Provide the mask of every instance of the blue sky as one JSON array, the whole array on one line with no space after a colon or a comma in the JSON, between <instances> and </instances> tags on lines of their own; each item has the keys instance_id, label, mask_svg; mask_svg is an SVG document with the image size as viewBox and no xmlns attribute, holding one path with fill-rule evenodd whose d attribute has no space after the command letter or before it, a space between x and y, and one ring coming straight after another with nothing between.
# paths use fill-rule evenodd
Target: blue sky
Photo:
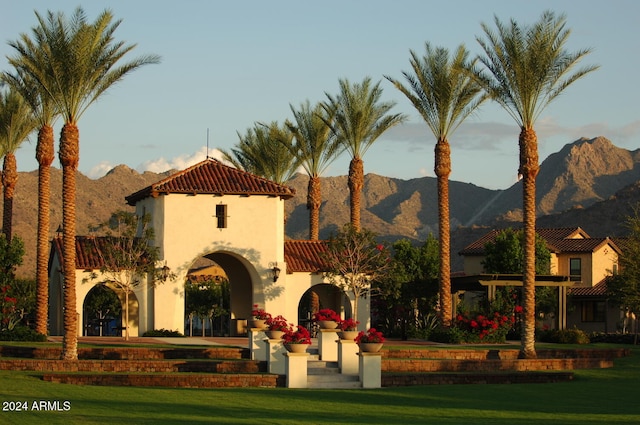
<instances>
[{"instance_id":1,"label":"blue sky","mask_svg":"<svg viewBox=\"0 0 640 425\"><path fill-rule=\"evenodd\" d=\"M171 168L181 169L209 156L217 157L216 148L229 149L238 142L237 132L243 133L256 122L283 121L291 117L289 105L326 100L325 93L336 94L341 77L357 83L367 76L382 83L384 100L397 102L394 111L408 114L409 122L384 134L365 155L365 172L404 179L433 176L433 148L435 139L411 105L383 76L402 78L401 71L409 69L409 49L423 53L425 41L454 50L462 42L474 55L480 52L475 36L482 35L480 22L492 24L494 14L504 21L513 18L522 23L533 23L546 8L565 14L571 31L568 49L593 48L583 64L599 64L602 68L572 85L544 111L536 125L541 160L581 137L606 136L617 146L632 150L639 148L640 121L635 82L640 64L638 51L640 3L634 0L593 1L589 0L522 1L514 0L423 1L331 0L321 2L295 1L215 1L113 0L94 1L0 0L3 12L0 16L0 70L9 70L5 57L13 52L5 42L31 30L36 23L34 9L44 14L48 9L69 14L80 4L91 21L105 8L110 8L122 23L116 32L116 39L138 44L131 57L148 53L161 54L162 64L143 67L122 80L80 118L80 171L94 179L120 163L135 169L159 172ZM453 179L492 189L505 189L517 180L519 126L496 104L486 103L451 136ZM20 171L36 170L34 136L16 152ZM347 174L349 157L345 153L327 170L326 176ZM56 139L61 126L56 123Z\"/></svg>"}]
</instances>

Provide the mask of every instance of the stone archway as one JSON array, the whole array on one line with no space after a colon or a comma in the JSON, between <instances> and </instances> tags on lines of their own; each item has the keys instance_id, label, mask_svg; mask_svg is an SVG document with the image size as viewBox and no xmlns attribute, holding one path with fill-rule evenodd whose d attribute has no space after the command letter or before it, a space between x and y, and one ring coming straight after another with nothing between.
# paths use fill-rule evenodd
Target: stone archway
<instances>
[{"instance_id":1,"label":"stone archway","mask_svg":"<svg viewBox=\"0 0 640 425\"><path fill-rule=\"evenodd\" d=\"M205 274L210 273L212 278L227 279L229 283L229 290L228 313L225 318L227 322L224 326L224 335L235 336L246 334L247 319L251 318L251 313L254 288L253 287L253 280L246 261L234 253L220 251L207 254L195 260L189 270L187 277L198 273L198 271ZM185 321L185 327L189 324ZM187 332L189 328L184 328Z\"/></svg>"},{"instance_id":2,"label":"stone archway","mask_svg":"<svg viewBox=\"0 0 640 425\"><path fill-rule=\"evenodd\" d=\"M104 290L110 291L116 296L119 301L121 310L119 316L115 320L114 326L109 325L108 334L111 336L125 336L124 320L125 314L125 301L128 297L128 310L129 324L128 322L129 337L135 337L139 336L139 326L140 308L138 299L135 292L130 292L127 298L123 290L108 283L94 285L87 293L83 301L83 305L82 318L83 326L90 325L91 318L87 316L87 299L95 293L95 291ZM87 327L83 327L83 333L84 335ZM97 288L105 288L103 289L95 289Z\"/></svg>"},{"instance_id":3,"label":"stone archway","mask_svg":"<svg viewBox=\"0 0 640 425\"><path fill-rule=\"evenodd\" d=\"M303 294L298 304L298 323L306 327L311 331L313 331L312 321L314 312L315 313L321 309L330 309L336 311L342 318L347 318L352 316L352 307L348 297L343 290L336 286L331 284L322 283L314 285Z\"/></svg>"},{"instance_id":4,"label":"stone archway","mask_svg":"<svg viewBox=\"0 0 640 425\"><path fill-rule=\"evenodd\" d=\"M116 336L116 329L122 328L122 302L114 290L105 285L95 285L87 294L83 303L83 336Z\"/></svg>"}]
</instances>

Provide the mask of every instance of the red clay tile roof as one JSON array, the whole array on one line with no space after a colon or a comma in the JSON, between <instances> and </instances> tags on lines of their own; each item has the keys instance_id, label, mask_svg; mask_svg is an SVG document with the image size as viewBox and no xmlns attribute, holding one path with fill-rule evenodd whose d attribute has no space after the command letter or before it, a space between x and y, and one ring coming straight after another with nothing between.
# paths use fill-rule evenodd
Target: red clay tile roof
<instances>
[{"instance_id":1,"label":"red clay tile roof","mask_svg":"<svg viewBox=\"0 0 640 425\"><path fill-rule=\"evenodd\" d=\"M607 283L611 276L607 276L601 281L595 285L590 287L576 287L570 289L570 295L578 297L601 297L607 295Z\"/></svg>"},{"instance_id":2,"label":"red clay tile roof","mask_svg":"<svg viewBox=\"0 0 640 425\"><path fill-rule=\"evenodd\" d=\"M322 253L326 251L326 241L302 240L287 240L284 246L284 255L287 266L287 273L300 272L319 272L327 269Z\"/></svg>"},{"instance_id":3,"label":"red clay tile roof","mask_svg":"<svg viewBox=\"0 0 640 425\"><path fill-rule=\"evenodd\" d=\"M182 171L176 173L152 185L133 193L125 198L129 205L134 205L139 201L148 197L156 197L163 194L175 193L188 194L249 195L259 195L278 196L284 199L292 198L295 193L293 189L241 170L225 165L214 159L209 158Z\"/></svg>"},{"instance_id":4,"label":"red clay tile roof","mask_svg":"<svg viewBox=\"0 0 640 425\"><path fill-rule=\"evenodd\" d=\"M607 243L611 244L619 253L620 251L618 247L610 238L590 238L588 234L578 227L572 228L540 228L535 230L541 237L545 239L548 248L553 252L593 252L594 250ZM484 247L486 243L493 242L500 231L494 229L489 232L460 251L458 255L465 255L469 256L478 255L484 255Z\"/></svg>"},{"instance_id":5,"label":"red clay tile roof","mask_svg":"<svg viewBox=\"0 0 640 425\"><path fill-rule=\"evenodd\" d=\"M75 246L76 256L76 269L85 270L94 269L98 269L102 267L104 263L99 253L99 249L104 246L106 237L82 236L76 236L76 242ZM55 250L62 264L64 255L63 243L61 237L55 237L52 241L52 255Z\"/></svg>"},{"instance_id":6,"label":"red clay tile roof","mask_svg":"<svg viewBox=\"0 0 640 425\"><path fill-rule=\"evenodd\" d=\"M285 241L284 250L285 260L287 264L287 273L300 272L307 272L314 273L326 270L326 263L323 258L322 254L326 249L326 241L298 240ZM83 236L76 236L76 269L83 270L98 269L104 264L99 254L99 250L105 243L105 237ZM55 251L62 262L63 254L62 238L57 237L52 240L52 254Z\"/></svg>"}]
</instances>

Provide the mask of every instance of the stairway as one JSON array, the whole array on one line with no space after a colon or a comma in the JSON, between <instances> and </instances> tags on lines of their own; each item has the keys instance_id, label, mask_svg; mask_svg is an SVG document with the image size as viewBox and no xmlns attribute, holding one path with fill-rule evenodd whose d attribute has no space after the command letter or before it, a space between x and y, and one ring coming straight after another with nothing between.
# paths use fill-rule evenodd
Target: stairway
<instances>
[{"instance_id":1,"label":"stairway","mask_svg":"<svg viewBox=\"0 0 640 425\"><path fill-rule=\"evenodd\" d=\"M310 348L308 351L310 354L307 364L307 378L308 388L315 389L353 389L362 388L358 375L349 375L341 374L338 366L338 362L325 361L319 360L318 352L317 348Z\"/></svg>"}]
</instances>

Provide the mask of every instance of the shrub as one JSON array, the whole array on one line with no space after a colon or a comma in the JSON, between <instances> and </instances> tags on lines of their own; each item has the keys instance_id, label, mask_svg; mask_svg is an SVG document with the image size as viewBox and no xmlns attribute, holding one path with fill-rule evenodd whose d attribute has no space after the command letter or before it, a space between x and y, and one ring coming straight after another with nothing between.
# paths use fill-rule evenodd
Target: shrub
<instances>
[{"instance_id":1,"label":"shrub","mask_svg":"<svg viewBox=\"0 0 640 425\"><path fill-rule=\"evenodd\" d=\"M0 332L0 340L5 341L18 341L41 342L47 342L47 336L39 333L32 329L26 326L17 325L13 329L9 330L4 330Z\"/></svg>"},{"instance_id":2,"label":"shrub","mask_svg":"<svg viewBox=\"0 0 640 425\"><path fill-rule=\"evenodd\" d=\"M574 328L561 330L556 329L539 332L538 340L542 342L558 343L563 344L590 344L590 339L586 333L579 329Z\"/></svg>"},{"instance_id":3,"label":"shrub","mask_svg":"<svg viewBox=\"0 0 640 425\"><path fill-rule=\"evenodd\" d=\"M624 344L629 344L633 345L635 341L635 334L631 333L612 333L594 332L589 335L590 341L593 343L601 343Z\"/></svg>"},{"instance_id":4,"label":"shrub","mask_svg":"<svg viewBox=\"0 0 640 425\"><path fill-rule=\"evenodd\" d=\"M466 341L464 339L465 337L464 333L461 329L454 327L446 328L442 327L438 327L430 331L429 340L435 342L453 344L459 344Z\"/></svg>"},{"instance_id":5,"label":"shrub","mask_svg":"<svg viewBox=\"0 0 640 425\"><path fill-rule=\"evenodd\" d=\"M143 334L143 337L184 337L184 335L178 331L168 330L164 329L160 329L158 330L154 330L148 331Z\"/></svg>"}]
</instances>

